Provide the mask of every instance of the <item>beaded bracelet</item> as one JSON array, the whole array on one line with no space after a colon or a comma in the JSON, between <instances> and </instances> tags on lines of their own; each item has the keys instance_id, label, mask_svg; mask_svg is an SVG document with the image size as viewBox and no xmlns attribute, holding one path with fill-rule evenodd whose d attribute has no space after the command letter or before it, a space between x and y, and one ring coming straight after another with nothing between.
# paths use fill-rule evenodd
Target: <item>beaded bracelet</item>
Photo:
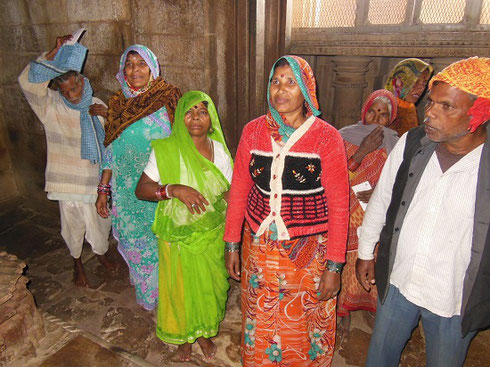
<instances>
[{"instance_id":1,"label":"beaded bracelet","mask_svg":"<svg viewBox=\"0 0 490 367\"><path fill-rule=\"evenodd\" d=\"M344 263L336 262L335 262L331 260L327 260L327 264L326 269L327 270L331 272L337 273L341 273Z\"/></svg>"},{"instance_id":2,"label":"beaded bracelet","mask_svg":"<svg viewBox=\"0 0 490 367\"><path fill-rule=\"evenodd\" d=\"M228 252L235 252L239 251L239 243L237 242L225 242L225 251Z\"/></svg>"},{"instance_id":3,"label":"beaded bracelet","mask_svg":"<svg viewBox=\"0 0 490 367\"><path fill-rule=\"evenodd\" d=\"M97 194L110 195L111 193L111 186L112 185L108 184L99 183L97 187Z\"/></svg>"}]
</instances>

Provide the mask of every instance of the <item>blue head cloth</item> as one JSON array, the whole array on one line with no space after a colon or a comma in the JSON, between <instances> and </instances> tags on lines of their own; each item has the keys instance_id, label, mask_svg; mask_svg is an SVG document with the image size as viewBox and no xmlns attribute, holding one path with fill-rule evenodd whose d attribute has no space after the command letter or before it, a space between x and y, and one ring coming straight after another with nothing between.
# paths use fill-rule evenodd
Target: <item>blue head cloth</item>
<instances>
[{"instance_id":1,"label":"blue head cloth","mask_svg":"<svg viewBox=\"0 0 490 367\"><path fill-rule=\"evenodd\" d=\"M81 72L88 50L87 48L76 42L74 45L63 45L58 51L53 60L37 61L31 62L28 77L29 82L34 83L43 83L61 75L71 70Z\"/></svg>"}]
</instances>

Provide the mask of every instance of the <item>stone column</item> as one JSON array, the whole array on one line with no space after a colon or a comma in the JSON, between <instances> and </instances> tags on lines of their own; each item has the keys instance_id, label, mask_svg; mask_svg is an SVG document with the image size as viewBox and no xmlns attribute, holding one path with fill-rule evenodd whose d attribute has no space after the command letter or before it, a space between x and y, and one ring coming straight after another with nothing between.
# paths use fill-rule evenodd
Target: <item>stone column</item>
<instances>
[{"instance_id":1,"label":"stone column","mask_svg":"<svg viewBox=\"0 0 490 367\"><path fill-rule=\"evenodd\" d=\"M370 62L372 61L370 57L360 56L333 56L335 78L333 84L334 90L333 119L332 123L339 129L343 127L358 122L362 103L363 90L367 86L366 75Z\"/></svg>"}]
</instances>

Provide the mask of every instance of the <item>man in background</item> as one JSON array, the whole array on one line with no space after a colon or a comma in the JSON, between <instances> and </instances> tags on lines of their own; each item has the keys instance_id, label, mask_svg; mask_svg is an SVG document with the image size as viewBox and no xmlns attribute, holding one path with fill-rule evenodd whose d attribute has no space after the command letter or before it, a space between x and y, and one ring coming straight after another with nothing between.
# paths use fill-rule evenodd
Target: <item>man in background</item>
<instances>
[{"instance_id":1,"label":"man in background","mask_svg":"<svg viewBox=\"0 0 490 367\"><path fill-rule=\"evenodd\" d=\"M74 260L74 284L79 287L88 287L88 282L81 259L82 248L85 237L102 265L109 270L116 270L117 266L105 256L109 246L110 218L104 219L97 215L95 205L104 137L104 121L94 115L103 115L106 110L102 101L92 96L93 92L89 82L80 72L88 50L78 43L71 45L63 45L73 37L70 35L57 38L55 47L49 52L45 52L35 61L26 66L18 80L26 99L44 127L47 141L47 162L45 176L46 181L45 188L48 199L59 201L61 221L61 234ZM48 86L51 79L59 92L53 91Z\"/></svg>"}]
</instances>

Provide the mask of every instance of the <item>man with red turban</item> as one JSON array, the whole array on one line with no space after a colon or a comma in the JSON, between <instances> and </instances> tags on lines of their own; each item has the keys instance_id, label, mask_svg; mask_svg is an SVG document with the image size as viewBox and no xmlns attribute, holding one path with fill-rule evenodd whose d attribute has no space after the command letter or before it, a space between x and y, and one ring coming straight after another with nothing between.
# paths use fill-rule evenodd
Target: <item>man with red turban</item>
<instances>
[{"instance_id":1,"label":"man with red turban","mask_svg":"<svg viewBox=\"0 0 490 367\"><path fill-rule=\"evenodd\" d=\"M362 225L359 229L359 243L356 276L367 291L376 282L379 295L375 325L369 348L366 367L398 366L402 350L421 318L425 335L428 366L459 367L463 365L470 342L479 330L490 326L490 247L489 234L490 212L490 123L490 58L472 57L450 65L431 80L425 114L424 126L413 129L401 137L388 158L366 211ZM376 265L373 259L374 248L379 241L379 246Z\"/></svg>"}]
</instances>

